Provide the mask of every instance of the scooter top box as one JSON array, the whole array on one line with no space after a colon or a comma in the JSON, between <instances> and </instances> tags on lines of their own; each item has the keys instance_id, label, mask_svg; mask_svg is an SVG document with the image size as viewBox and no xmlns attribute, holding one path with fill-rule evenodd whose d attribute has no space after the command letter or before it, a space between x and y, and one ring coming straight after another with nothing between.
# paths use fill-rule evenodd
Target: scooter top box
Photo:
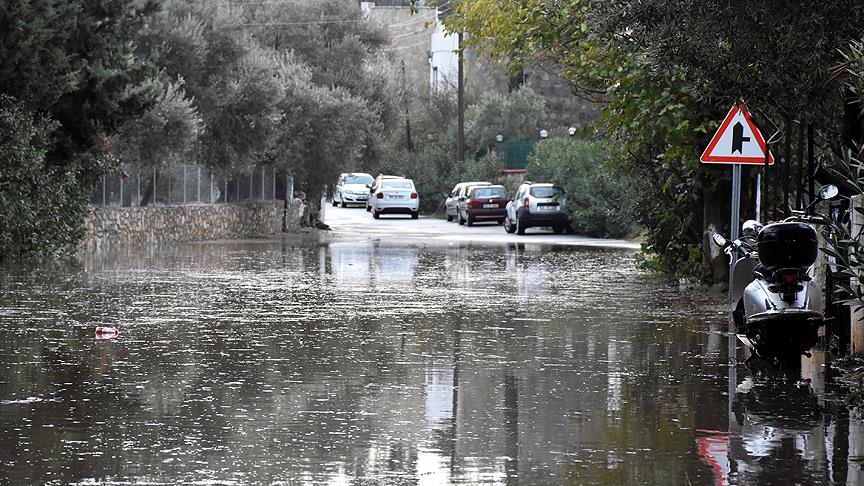
<instances>
[{"instance_id":1,"label":"scooter top box","mask_svg":"<svg viewBox=\"0 0 864 486\"><path fill-rule=\"evenodd\" d=\"M796 222L782 222L765 225L758 234L757 246L760 263L772 271L782 268L803 268L811 266L817 260L818 242L815 230L807 224Z\"/></svg>"}]
</instances>

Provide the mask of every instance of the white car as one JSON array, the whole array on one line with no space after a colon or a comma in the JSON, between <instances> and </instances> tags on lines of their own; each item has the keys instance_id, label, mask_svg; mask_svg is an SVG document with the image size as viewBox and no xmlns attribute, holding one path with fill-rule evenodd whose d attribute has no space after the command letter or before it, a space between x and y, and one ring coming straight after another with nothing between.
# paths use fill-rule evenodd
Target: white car
<instances>
[{"instance_id":1,"label":"white car","mask_svg":"<svg viewBox=\"0 0 864 486\"><path fill-rule=\"evenodd\" d=\"M401 179L383 179L370 196L371 211L375 219L379 218L381 214L410 214L413 220L419 218L419 197L413 181L410 179L399 178Z\"/></svg>"},{"instance_id":2,"label":"white car","mask_svg":"<svg viewBox=\"0 0 864 486\"><path fill-rule=\"evenodd\" d=\"M342 173L334 189L334 193L332 202L333 206L337 206L341 203L343 207L348 207L349 204L364 204L365 206L369 192L369 185L373 183L374 179L371 175L364 173Z\"/></svg>"}]
</instances>

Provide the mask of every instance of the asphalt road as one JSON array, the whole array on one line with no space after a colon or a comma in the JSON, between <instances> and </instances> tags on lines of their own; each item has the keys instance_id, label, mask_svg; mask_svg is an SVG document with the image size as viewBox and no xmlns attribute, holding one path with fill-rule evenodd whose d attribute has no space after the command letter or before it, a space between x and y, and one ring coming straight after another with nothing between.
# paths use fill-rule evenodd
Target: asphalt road
<instances>
[{"instance_id":1,"label":"asphalt road","mask_svg":"<svg viewBox=\"0 0 864 486\"><path fill-rule=\"evenodd\" d=\"M342 236L373 237L399 237L407 239L422 239L429 242L436 241L445 243L454 242L486 243L493 244L526 243L547 245L639 249L639 243L631 241L593 238L569 234L556 235L548 228L528 228L525 235L507 234L502 225L491 223L478 223L471 227L465 226L434 217L421 216L419 220L412 220L410 216L394 215L385 215L376 221L362 206L345 208L333 206L328 202L322 205L325 223L330 226L333 232Z\"/></svg>"}]
</instances>

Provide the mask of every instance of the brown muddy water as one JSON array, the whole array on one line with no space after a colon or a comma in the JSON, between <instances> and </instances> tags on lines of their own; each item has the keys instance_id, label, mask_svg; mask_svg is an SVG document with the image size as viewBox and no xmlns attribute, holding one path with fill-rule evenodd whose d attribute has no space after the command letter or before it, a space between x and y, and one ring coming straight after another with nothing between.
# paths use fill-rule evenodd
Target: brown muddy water
<instances>
[{"instance_id":1,"label":"brown muddy water","mask_svg":"<svg viewBox=\"0 0 864 486\"><path fill-rule=\"evenodd\" d=\"M0 275L0 484L863 484L864 424L848 415L824 377L824 352L804 361L802 373L782 376L729 365L723 297L679 291L678 286L637 270L634 253L628 251L563 249L540 246L456 246L340 240L301 247L281 241L195 245L93 257L81 266L30 270L7 268ZM96 326L114 326L120 331L115 339L95 339Z\"/></svg>"}]
</instances>

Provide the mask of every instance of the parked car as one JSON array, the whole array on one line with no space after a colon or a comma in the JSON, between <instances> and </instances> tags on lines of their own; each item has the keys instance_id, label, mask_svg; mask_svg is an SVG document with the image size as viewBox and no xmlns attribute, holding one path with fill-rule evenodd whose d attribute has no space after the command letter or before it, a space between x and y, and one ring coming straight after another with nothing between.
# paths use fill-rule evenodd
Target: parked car
<instances>
[{"instance_id":1,"label":"parked car","mask_svg":"<svg viewBox=\"0 0 864 486\"><path fill-rule=\"evenodd\" d=\"M503 223L506 215L506 206L508 202L506 190L502 185L490 185L488 186L470 186L467 191L466 195L459 200L458 207L458 218L459 224L466 224L470 226L479 221L494 221L499 224Z\"/></svg>"},{"instance_id":2,"label":"parked car","mask_svg":"<svg viewBox=\"0 0 864 486\"><path fill-rule=\"evenodd\" d=\"M413 220L419 218L419 197L412 179L382 179L371 197L371 212L376 220L383 214L410 214Z\"/></svg>"},{"instance_id":3,"label":"parked car","mask_svg":"<svg viewBox=\"0 0 864 486\"><path fill-rule=\"evenodd\" d=\"M505 230L510 233L524 234L526 229L532 227L551 227L556 234L564 232L568 225L566 209L566 201L564 189L553 184L543 183L525 183L520 186L513 199L506 205Z\"/></svg>"},{"instance_id":4,"label":"parked car","mask_svg":"<svg viewBox=\"0 0 864 486\"><path fill-rule=\"evenodd\" d=\"M472 186L485 185L492 185L488 182L461 182L455 185L449 196L445 201L445 208L446 218L448 222L458 218L458 206L460 199L465 196L467 189Z\"/></svg>"},{"instance_id":5,"label":"parked car","mask_svg":"<svg viewBox=\"0 0 864 486\"><path fill-rule=\"evenodd\" d=\"M371 175L364 173L342 173L334 189L332 205L337 207L340 203L344 208L350 204L365 204L369 193L369 185L373 183L374 179Z\"/></svg>"},{"instance_id":6,"label":"parked car","mask_svg":"<svg viewBox=\"0 0 864 486\"><path fill-rule=\"evenodd\" d=\"M374 180L372 184L368 185L368 194L366 202L366 210L367 212L371 211L372 205L371 199L373 195L379 186L382 180L389 179L403 179L402 176L391 175L387 175L379 174Z\"/></svg>"}]
</instances>

